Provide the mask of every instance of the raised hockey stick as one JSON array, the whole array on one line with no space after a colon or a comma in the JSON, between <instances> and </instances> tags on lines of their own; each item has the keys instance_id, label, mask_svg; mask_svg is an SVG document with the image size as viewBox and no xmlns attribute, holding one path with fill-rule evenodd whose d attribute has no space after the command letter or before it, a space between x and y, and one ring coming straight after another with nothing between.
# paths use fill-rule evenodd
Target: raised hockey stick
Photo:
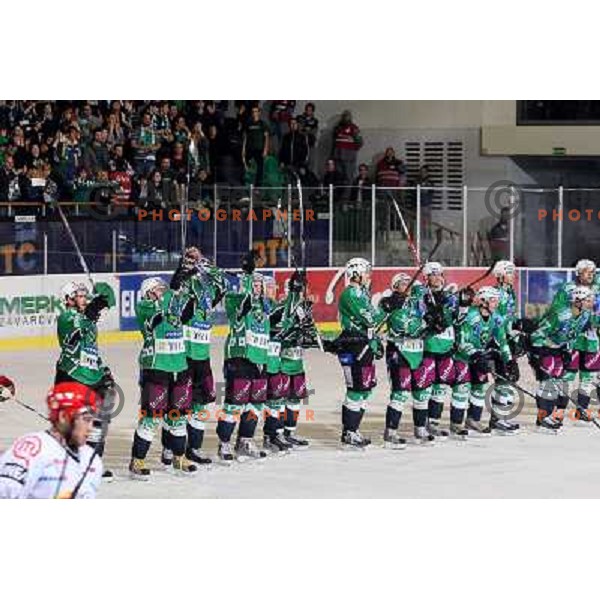
<instances>
[{"instance_id":1,"label":"raised hockey stick","mask_svg":"<svg viewBox=\"0 0 600 600\"><path fill-rule=\"evenodd\" d=\"M392 201L393 205L400 220L402 228L407 239L407 244L415 262L416 266L420 266L421 262L418 250L413 240L403 215L400 209L396 200L391 193L389 196Z\"/></svg>"},{"instance_id":2,"label":"raised hockey stick","mask_svg":"<svg viewBox=\"0 0 600 600\"><path fill-rule=\"evenodd\" d=\"M51 205L55 207L61 219L77 255L78 259L83 271L88 279L92 288L94 287L94 283L92 279L90 271L84 258L78 243L57 198L58 186L52 180L46 187L44 194L45 198Z\"/></svg>"},{"instance_id":3,"label":"raised hockey stick","mask_svg":"<svg viewBox=\"0 0 600 600\"><path fill-rule=\"evenodd\" d=\"M486 271L485 273L479 276L475 279L466 285L459 289L459 291L462 291L475 285L486 278L487 277L491 274L498 261L494 261Z\"/></svg>"}]
</instances>

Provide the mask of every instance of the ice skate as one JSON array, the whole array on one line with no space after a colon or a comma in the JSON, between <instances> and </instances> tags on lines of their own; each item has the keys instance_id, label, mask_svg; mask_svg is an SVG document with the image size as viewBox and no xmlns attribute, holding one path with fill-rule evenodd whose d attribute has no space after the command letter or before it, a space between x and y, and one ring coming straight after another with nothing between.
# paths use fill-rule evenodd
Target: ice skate
<instances>
[{"instance_id":1,"label":"ice skate","mask_svg":"<svg viewBox=\"0 0 600 600\"><path fill-rule=\"evenodd\" d=\"M349 430L342 433L341 440L342 446L346 448L355 449L363 449L371 443L371 439L363 437L359 431L349 431Z\"/></svg>"},{"instance_id":2,"label":"ice skate","mask_svg":"<svg viewBox=\"0 0 600 600\"><path fill-rule=\"evenodd\" d=\"M398 431L390 428L386 428L384 432L384 446L385 448L397 450L398 449L405 449L407 441L404 438L400 437Z\"/></svg>"},{"instance_id":3,"label":"ice skate","mask_svg":"<svg viewBox=\"0 0 600 600\"><path fill-rule=\"evenodd\" d=\"M480 421L476 421L470 417L467 417L466 422L466 428L476 436L488 436L492 433L490 427L484 424Z\"/></svg>"},{"instance_id":4,"label":"ice skate","mask_svg":"<svg viewBox=\"0 0 600 600\"><path fill-rule=\"evenodd\" d=\"M456 439L465 439L469 436L469 432L466 427L459 423L450 423L450 436Z\"/></svg>"},{"instance_id":5,"label":"ice skate","mask_svg":"<svg viewBox=\"0 0 600 600\"><path fill-rule=\"evenodd\" d=\"M194 463L187 459L185 455L180 456L173 456L173 467L174 471L183 473L184 474L190 474L194 473L198 471L198 466Z\"/></svg>"},{"instance_id":6,"label":"ice skate","mask_svg":"<svg viewBox=\"0 0 600 600\"><path fill-rule=\"evenodd\" d=\"M303 437L299 435L294 431L290 430L286 430L284 433L285 439L294 447L298 446L299 447L306 447L309 445L309 441Z\"/></svg>"},{"instance_id":7,"label":"ice skate","mask_svg":"<svg viewBox=\"0 0 600 600\"><path fill-rule=\"evenodd\" d=\"M436 440L435 436L429 432L427 427L424 426L414 427L414 432L415 442L422 445L431 444Z\"/></svg>"},{"instance_id":8,"label":"ice skate","mask_svg":"<svg viewBox=\"0 0 600 600\"><path fill-rule=\"evenodd\" d=\"M516 433L520 427L517 423L511 422L504 419L494 418L490 420L490 430L499 434L508 435Z\"/></svg>"},{"instance_id":9,"label":"ice skate","mask_svg":"<svg viewBox=\"0 0 600 600\"><path fill-rule=\"evenodd\" d=\"M264 436L263 444L263 448L268 451L272 453L284 452L288 452L292 448L292 444L287 440L283 434L279 433L272 436Z\"/></svg>"},{"instance_id":10,"label":"ice skate","mask_svg":"<svg viewBox=\"0 0 600 600\"><path fill-rule=\"evenodd\" d=\"M256 444L253 438L238 438L235 449L238 456L238 458L242 457L257 459L266 457L267 453L259 449Z\"/></svg>"},{"instance_id":11,"label":"ice skate","mask_svg":"<svg viewBox=\"0 0 600 600\"><path fill-rule=\"evenodd\" d=\"M105 469L102 474L102 483L110 483L114 480L114 476L113 472L109 469Z\"/></svg>"},{"instance_id":12,"label":"ice skate","mask_svg":"<svg viewBox=\"0 0 600 600\"><path fill-rule=\"evenodd\" d=\"M551 433L556 434L561 426L551 416L547 416L542 419L538 418L536 421L537 430L543 433Z\"/></svg>"},{"instance_id":13,"label":"ice skate","mask_svg":"<svg viewBox=\"0 0 600 600\"><path fill-rule=\"evenodd\" d=\"M145 460L133 458L130 463L129 468L130 475L132 479L144 481L148 480L150 478L151 472L145 465Z\"/></svg>"},{"instance_id":14,"label":"ice skate","mask_svg":"<svg viewBox=\"0 0 600 600\"><path fill-rule=\"evenodd\" d=\"M230 464L234 461L235 457L232 450L231 444L228 442L220 442L218 448L218 457L220 461L224 464Z\"/></svg>"},{"instance_id":15,"label":"ice skate","mask_svg":"<svg viewBox=\"0 0 600 600\"><path fill-rule=\"evenodd\" d=\"M449 437L450 433L447 429L442 428L439 423L439 421L434 420L430 420L427 424L427 429L430 434L437 438L444 439Z\"/></svg>"},{"instance_id":16,"label":"ice skate","mask_svg":"<svg viewBox=\"0 0 600 600\"><path fill-rule=\"evenodd\" d=\"M212 459L208 457L202 455L199 449L194 449L188 448L185 455L188 460L193 462L199 465L208 465L212 463Z\"/></svg>"}]
</instances>

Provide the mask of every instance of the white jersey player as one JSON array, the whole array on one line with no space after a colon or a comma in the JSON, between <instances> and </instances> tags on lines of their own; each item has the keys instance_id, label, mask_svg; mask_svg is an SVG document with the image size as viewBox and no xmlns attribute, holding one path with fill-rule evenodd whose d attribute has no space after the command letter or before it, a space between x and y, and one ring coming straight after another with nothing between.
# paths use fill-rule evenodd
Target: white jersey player
<instances>
[{"instance_id":1,"label":"white jersey player","mask_svg":"<svg viewBox=\"0 0 600 600\"><path fill-rule=\"evenodd\" d=\"M56 385L50 390L47 399L51 429L23 435L0 457L0 499L95 498L100 483L102 472L102 462L93 449L85 443L92 428L93 416L99 403L97 394L85 385L75 382L64 382Z\"/></svg>"}]
</instances>

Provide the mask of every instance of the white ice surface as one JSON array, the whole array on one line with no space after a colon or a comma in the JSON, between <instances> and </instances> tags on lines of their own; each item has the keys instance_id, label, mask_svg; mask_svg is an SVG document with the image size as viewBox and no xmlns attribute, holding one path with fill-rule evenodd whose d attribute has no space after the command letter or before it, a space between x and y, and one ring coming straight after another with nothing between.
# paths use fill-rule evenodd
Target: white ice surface
<instances>
[{"instance_id":1,"label":"white ice surface","mask_svg":"<svg viewBox=\"0 0 600 600\"><path fill-rule=\"evenodd\" d=\"M344 392L341 372L334 357L310 351L307 363L309 383L316 391L306 408L314 411L314 421L306 422L302 415L299 431L313 441L310 449L229 467L215 466L191 476L179 476L162 470L157 461L159 436L155 440L150 456L150 466L154 469L151 481L141 482L129 480L127 466L138 405L137 371L137 344L123 343L106 347L106 358L125 394L125 408L112 423L108 439L105 462L117 475L113 483L102 485L100 497L107 498L427 498L523 498L600 497L600 430L591 425L568 421L560 435L536 434L533 425L534 402L528 398L524 412L518 417L524 430L515 436L440 442L432 447L410 445L403 451L383 450L381 440L388 389L384 361L377 364L380 383L362 428L373 440L374 444L363 453L339 450L339 412ZM48 350L0 352L0 371L15 379L20 399L43 411L45 394L52 380L57 351ZM14 437L40 428L41 420L32 413L13 403L0 404L0 449L5 448ZM207 423L206 448L209 455L214 455L216 444L214 417ZM216 379L221 381L222 343L220 339L213 350L213 367ZM522 385L534 391L534 382L529 368L523 364ZM410 439L410 414L406 414L403 428Z\"/></svg>"}]
</instances>

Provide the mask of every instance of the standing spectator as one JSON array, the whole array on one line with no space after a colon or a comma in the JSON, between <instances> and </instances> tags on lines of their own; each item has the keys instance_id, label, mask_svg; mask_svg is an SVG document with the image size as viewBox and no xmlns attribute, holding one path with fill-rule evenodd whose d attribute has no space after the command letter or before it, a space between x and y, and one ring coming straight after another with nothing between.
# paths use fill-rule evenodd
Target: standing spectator
<instances>
[{"instance_id":1,"label":"standing spectator","mask_svg":"<svg viewBox=\"0 0 600 600\"><path fill-rule=\"evenodd\" d=\"M107 142L108 133L106 129L99 128L94 133L94 139L90 146L86 149L84 156L84 165L87 171L94 175L95 175L100 171L107 171L110 154Z\"/></svg>"},{"instance_id":2,"label":"standing spectator","mask_svg":"<svg viewBox=\"0 0 600 600\"><path fill-rule=\"evenodd\" d=\"M368 165L362 162L359 166L357 177L353 180L351 195L351 200L359 205L369 202L371 198L371 187L373 183L369 173Z\"/></svg>"},{"instance_id":3,"label":"standing spectator","mask_svg":"<svg viewBox=\"0 0 600 600\"><path fill-rule=\"evenodd\" d=\"M282 167L286 167L298 170L303 177L306 171L309 152L309 148L307 136L299 131L299 127L296 119L292 118L289 122L290 131L284 135L279 153L279 161Z\"/></svg>"},{"instance_id":4,"label":"standing spectator","mask_svg":"<svg viewBox=\"0 0 600 600\"><path fill-rule=\"evenodd\" d=\"M345 185L350 183L356 171L357 154L363 143L359 127L352 122L352 116L350 111L346 110L342 114L340 121L334 130L333 138L334 144L333 158L338 166L342 175Z\"/></svg>"},{"instance_id":5,"label":"standing spectator","mask_svg":"<svg viewBox=\"0 0 600 600\"><path fill-rule=\"evenodd\" d=\"M133 180L134 172L129 162L125 159L122 145L118 144L114 146L109 163L109 180L113 181L118 187L115 195L118 200L127 201L132 198Z\"/></svg>"},{"instance_id":6,"label":"standing spectator","mask_svg":"<svg viewBox=\"0 0 600 600\"><path fill-rule=\"evenodd\" d=\"M27 177L16 169L12 155L9 154L5 156L5 164L0 169L0 202L10 202L28 200L28 184ZM5 207L2 207L2 214L5 214L6 210Z\"/></svg>"},{"instance_id":7,"label":"standing spectator","mask_svg":"<svg viewBox=\"0 0 600 600\"><path fill-rule=\"evenodd\" d=\"M216 110L216 104L214 100L206 101L201 119L202 127L204 131L208 131L211 126L220 127L220 118Z\"/></svg>"},{"instance_id":8,"label":"standing spectator","mask_svg":"<svg viewBox=\"0 0 600 600\"><path fill-rule=\"evenodd\" d=\"M173 131L173 135L175 142L180 142L186 144L189 139L191 135L190 129L188 127L185 118L182 116L178 116L175 122L175 126Z\"/></svg>"},{"instance_id":9,"label":"standing spectator","mask_svg":"<svg viewBox=\"0 0 600 600\"><path fill-rule=\"evenodd\" d=\"M194 125L189 145L190 169L193 176L199 170L209 171L209 143L204 134L202 128L202 124L199 122Z\"/></svg>"},{"instance_id":10,"label":"standing spectator","mask_svg":"<svg viewBox=\"0 0 600 600\"><path fill-rule=\"evenodd\" d=\"M503 207L500 212L500 220L492 227L488 233L488 238L491 254L491 261L493 263L499 260L508 260L510 253L510 228L509 224L511 211L510 207Z\"/></svg>"},{"instance_id":11,"label":"standing spectator","mask_svg":"<svg viewBox=\"0 0 600 600\"><path fill-rule=\"evenodd\" d=\"M71 124L68 128L67 136L60 132L55 142L57 158L59 162L59 168L67 183L70 184L75 180L82 162L82 156L83 152L79 143L80 135L78 128Z\"/></svg>"},{"instance_id":12,"label":"standing spectator","mask_svg":"<svg viewBox=\"0 0 600 600\"><path fill-rule=\"evenodd\" d=\"M297 101L281 100L271 101L270 107L269 118L273 138L277 143L277 147L275 151L279 148L284 134L284 129L287 129L289 122L292 117L296 102Z\"/></svg>"},{"instance_id":13,"label":"standing spectator","mask_svg":"<svg viewBox=\"0 0 600 600\"><path fill-rule=\"evenodd\" d=\"M81 134L81 142L86 145L92 142L94 131L101 127L102 121L100 118L93 115L92 106L88 103L86 103L81 110L81 115L79 115L78 120L79 129Z\"/></svg>"},{"instance_id":14,"label":"standing spectator","mask_svg":"<svg viewBox=\"0 0 600 600\"><path fill-rule=\"evenodd\" d=\"M175 174L175 180L183 184L187 179L188 165L188 161L184 146L181 142L175 142L171 156L171 167Z\"/></svg>"},{"instance_id":15,"label":"standing spectator","mask_svg":"<svg viewBox=\"0 0 600 600\"><path fill-rule=\"evenodd\" d=\"M136 173L145 175L151 171L154 167L156 159L156 152L161 145L157 142L156 132L152 124L152 118L150 112L145 112L142 119L142 124L134 130L131 145L134 151L134 162Z\"/></svg>"},{"instance_id":16,"label":"standing spectator","mask_svg":"<svg viewBox=\"0 0 600 600\"><path fill-rule=\"evenodd\" d=\"M392 147L388 147L383 158L377 163L376 172L376 177L377 185L382 187L393 188L403 187L405 183L405 176L406 170L403 161L395 157L395 151Z\"/></svg>"},{"instance_id":17,"label":"standing spectator","mask_svg":"<svg viewBox=\"0 0 600 600\"><path fill-rule=\"evenodd\" d=\"M315 108L314 103L310 102L305 105L304 112L296 118L297 119L300 131L307 135L309 146L311 149L315 147L318 132L319 120L314 116Z\"/></svg>"},{"instance_id":18,"label":"standing spectator","mask_svg":"<svg viewBox=\"0 0 600 600\"><path fill-rule=\"evenodd\" d=\"M245 168L248 170L250 161L254 160L256 167L255 185L260 187L262 185L264 164L264 159L268 155L269 147L269 131L267 125L261 119L261 111L259 107L253 107L251 111L251 117L246 127L243 139L242 156Z\"/></svg>"}]
</instances>

